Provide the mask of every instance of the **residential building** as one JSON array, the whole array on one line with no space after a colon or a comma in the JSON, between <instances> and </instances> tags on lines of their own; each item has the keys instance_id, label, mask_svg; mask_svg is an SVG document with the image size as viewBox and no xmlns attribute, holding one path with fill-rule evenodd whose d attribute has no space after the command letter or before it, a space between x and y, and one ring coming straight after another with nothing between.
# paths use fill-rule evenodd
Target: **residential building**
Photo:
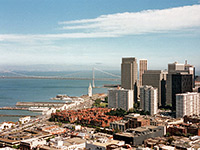
<instances>
[{"instance_id":1,"label":"residential building","mask_svg":"<svg viewBox=\"0 0 200 150\"><path fill-rule=\"evenodd\" d=\"M145 70L146 72L147 68L147 59L140 59L139 62L139 86L142 86L142 76Z\"/></svg>"},{"instance_id":2,"label":"residential building","mask_svg":"<svg viewBox=\"0 0 200 150\"><path fill-rule=\"evenodd\" d=\"M147 111L151 114L149 115L153 115L157 113L158 105L157 106L158 102L157 104L158 99L157 94L158 96L157 91L157 89L156 89L151 86L149 86L145 85L145 86L140 87L140 105L143 111L144 110L146 113Z\"/></svg>"},{"instance_id":3,"label":"residential building","mask_svg":"<svg viewBox=\"0 0 200 150\"><path fill-rule=\"evenodd\" d=\"M139 127L146 126L150 125L150 119L143 117L145 116L141 116L139 115L138 117L138 114L136 114L130 113L132 114L125 115L124 119L129 121L128 126L128 128L135 128Z\"/></svg>"},{"instance_id":4,"label":"residential building","mask_svg":"<svg viewBox=\"0 0 200 150\"><path fill-rule=\"evenodd\" d=\"M120 117L107 115L105 114L109 112L113 109L105 108L87 108L89 109L75 110L70 110L66 111L66 110L60 112L52 113L51 115L51 119L55 121L55 120L59 121L64 122L76 123L84 125L89 125L102 127L106 127L110 125L110 122L113 122L117 120L122 120L122 117Z\"/></svg>"},{"instance_id":5,"label":"residential building","mask_svg":"<svg viewBox=\"0 0 200 150\"><path fill-rule=\"evenodd\" d=\"M142 76L142 85L146 85L153 86L153 87L158 89L158 106L165 106L166 100L166 79L167 73L166 71L156 70L146 70Z\"/></svg>"},{"instance_id":6,"label":"residential building","mask_svg":"<svg viewBox=\"0 0 200 150\"><path fill-rule=\"evenodd\" d=\"M132 108L133 108L133 104L134 104L133 98L134 94L133 95L133 90L127 89L122 89L119 88L115 89L109 89L108 92L108 107L111 108L120 108L126 110L126 111Z\"/></svg>"},{"instance_id":7,"label":"residential building","mask_svg":"<svg viewBox=\"0 0 200 150\"><path fill-rule=\"evenodd\" d=\"M200 116L193 115L195 116L186 116L182 117L184 118L184 123L192 123L192 124L196 123L200 123Z\"/></svg>"},{"instance_id":8,"label":"residential building","mask_svg":"<svg viewBox=\"0 0 200 150\"><path fill-rule=\"evenodd\" d=\"M195 115L199 116L200 114L200 94L196 92L190 92L192 93L187 92L189 93L176 94L176 116L177 118L186 116Z\"/></svg>"},{"instance_id":9,"label":"residential building","mask_svg":"<svg viewBox=\"0 0 200 150\"><path fill-rule=\"evenodd\" d=\"M120 121L115 121L110 123L110 128L116 130L122 131L123 132L130 127L127 125L129 125L129 121L125 120L118 120Z\"/></svg>"}]
</instances>

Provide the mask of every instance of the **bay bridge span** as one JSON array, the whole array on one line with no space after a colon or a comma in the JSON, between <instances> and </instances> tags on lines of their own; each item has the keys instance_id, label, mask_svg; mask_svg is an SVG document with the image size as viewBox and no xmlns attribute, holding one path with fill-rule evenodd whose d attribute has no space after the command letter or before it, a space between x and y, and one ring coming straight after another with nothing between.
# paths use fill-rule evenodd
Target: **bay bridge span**
<instances>
[{"instance_id":1,"label":"bay bridge span","mask_svg":"<svg viewBox=\"0 0 200 150\"><path fill-rule=\"evenodd\" d=\"M119 81L121 80L121 76L105 71L102 70L97 68L93 68L92 73L92 77L77 77L78 74L79 76L82 72L80 71L73 73L60 76L46 76L34 75L30 75L19 73L14 71L10 71L6 70L7 71L1 71L1 73L6 73L6 75L0 75L0 79L50 79L67 80L92 80L93 87L95 87L95 80L104 81ZM98 71L104 74L109 76L110 77L104 78L95 78L95 71Z\"/></svg>"}]
</instances>

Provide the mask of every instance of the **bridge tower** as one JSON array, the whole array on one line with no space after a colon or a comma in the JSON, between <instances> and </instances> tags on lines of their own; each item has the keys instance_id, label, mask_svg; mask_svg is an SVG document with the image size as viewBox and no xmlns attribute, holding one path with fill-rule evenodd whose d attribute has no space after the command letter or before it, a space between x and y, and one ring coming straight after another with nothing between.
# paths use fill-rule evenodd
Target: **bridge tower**
<instances>
[{"instance_id":1,"label":"bridge tower","mask_svg":"<svg viewBox=\"0 0 200 150\"><path fill-rule=\"evenodd\" d=\"M92 84L92 88L95 88L95 81L94 83L95 77L95 71L93 66L93 74L92 81L93 79Z\"/></svg>"}]
</instances>

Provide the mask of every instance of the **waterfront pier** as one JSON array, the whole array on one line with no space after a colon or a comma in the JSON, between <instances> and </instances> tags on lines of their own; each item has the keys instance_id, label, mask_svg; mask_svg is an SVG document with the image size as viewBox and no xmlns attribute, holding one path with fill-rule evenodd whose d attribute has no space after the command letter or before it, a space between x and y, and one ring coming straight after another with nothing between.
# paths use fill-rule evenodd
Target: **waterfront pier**
<instances>
[{"instance_id":1,"label":"waterfront pier","mask_svg":"<svg viewBox=\"0 0 200 150\"><path fill-rule=\"evenodd\" d=\"M27 107L61 107L65 104L67 103L61 102L18 102L17 101L16 106Z\"/></svg>"}]
</instances>

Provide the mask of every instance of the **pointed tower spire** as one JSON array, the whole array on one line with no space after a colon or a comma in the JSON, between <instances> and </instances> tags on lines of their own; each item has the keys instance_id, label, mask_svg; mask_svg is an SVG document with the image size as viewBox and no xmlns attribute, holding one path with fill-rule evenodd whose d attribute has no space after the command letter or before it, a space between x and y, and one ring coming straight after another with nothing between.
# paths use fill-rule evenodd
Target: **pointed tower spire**
<instances>
[{"instance_id":1,"label":"pointed tower spire","mask_svg":"<svg viewBox=\"0 0 200 150\"><path fill-rule=\"evenodd\" d=\"M92 87L90 82L88 89L88 96L91 97L92 97Z\"/></svg>"}]
</instances>

